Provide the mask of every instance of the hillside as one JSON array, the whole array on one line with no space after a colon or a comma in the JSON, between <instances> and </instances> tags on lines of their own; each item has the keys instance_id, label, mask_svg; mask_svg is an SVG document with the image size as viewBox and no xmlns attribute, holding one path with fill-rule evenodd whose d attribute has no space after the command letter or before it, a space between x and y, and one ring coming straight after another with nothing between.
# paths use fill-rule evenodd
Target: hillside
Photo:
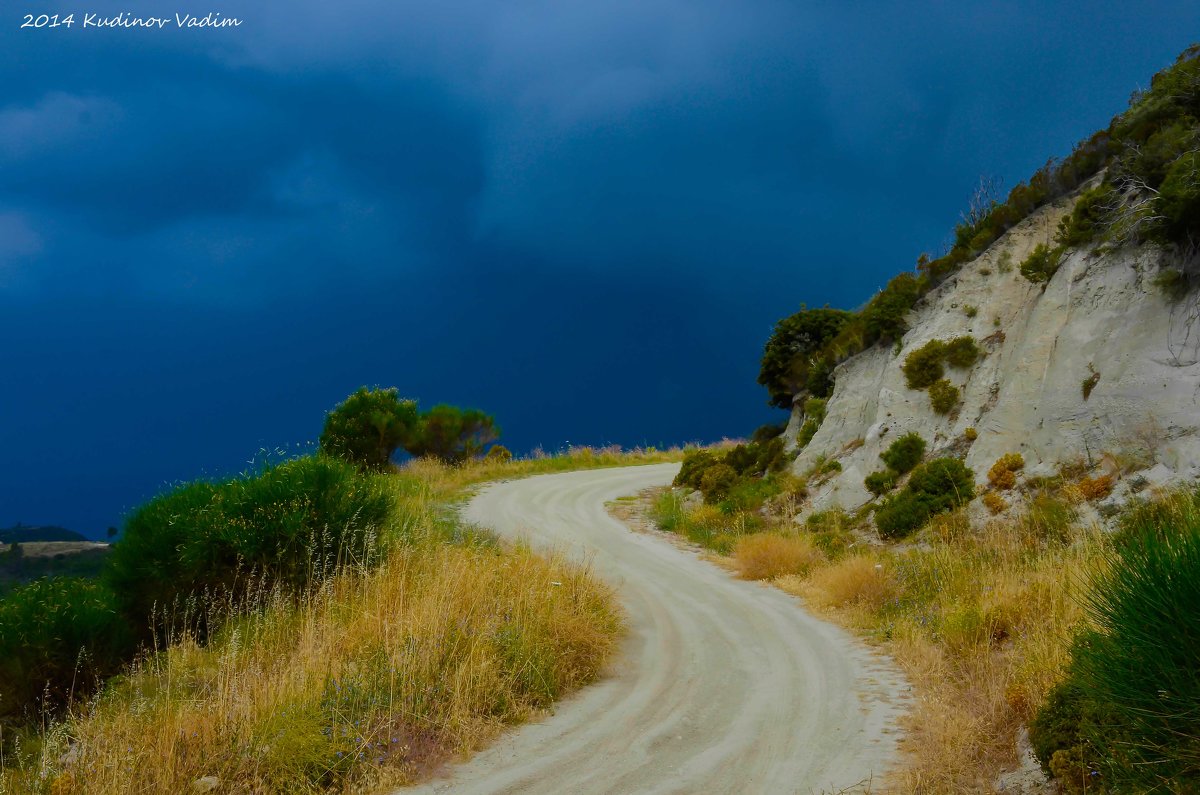
<instances>
[{"instance_id":1,"label":"hillside","mask_svg":"<svg viewBox=\"0 0 1200 795\"><path fill-rule=\"evenodd\" d=\"M84 542L89 540L79 533L58 526L30 526L18 524L12 527L0 529L0 544L40 542Z\"/></svg>"},{"instance_id":2,"label":"hillside","mask_svg":"<svg viewBox=\"0 0 1200 795\"><path fill-rule=\"evenodd\" d=\"M1176 255L1156 245L1139 245L1104 251L1092 246L1069 251L1047 284L1030 283L1017 269L1037 245L1048 242L1076 199L1074 195L1037 210L918 302L906 319L910 329L895 346L875 345L838 365L823 422L795 460L794 472L808 472L822 455L839 460L842 470L813 490L807 513L837 506L853 511L873 499L862 480L881 466L879 455L901 434L915 432L929 443L930 456L959 455L980 478L1001 455L1015 452L1024 456L1026 476L1053 475L1063 465L1098 468L1120 480L1109 502L1121 501L1140 486L1195 479L1200 458L1200 362L1196 296L1174 301L1154 280ZM933 340L947 341L965 335L977 339L983 355L969 368L945 367L945 375L961 394L961 403L947 415L935 412L926 391L908 388L902 366L908 356ZM802 399L796 405L785 437L794 445L806 418Z\"/></svg>"}]
</instances>

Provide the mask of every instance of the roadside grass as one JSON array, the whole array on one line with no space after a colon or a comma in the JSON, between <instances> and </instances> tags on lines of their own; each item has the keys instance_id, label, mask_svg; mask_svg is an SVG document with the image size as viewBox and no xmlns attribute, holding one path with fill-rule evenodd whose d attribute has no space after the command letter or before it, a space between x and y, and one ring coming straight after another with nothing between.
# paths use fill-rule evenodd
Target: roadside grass
<instances>
[{"instance_id":1,"label":"roadside grass","mask_svg":"<svg viewBox=\"0 0 1200 795\"><path fill-rule=\"evenodd\" d=\"M73 706L65 716L0 737L0 793L54 793L188 792L199 782L218 782L221 792L370 792L420 779L444 760L479 748L505 726L520 722L598 675L621 634L621 617L611 590L579 565L500 541L486 532L459 523L448 503L482 480L582 468L670 460L671 453L576 449L564 457L450 467L417 460L385 480L398 505L388 531L401 540L377 567L351 567L300 594L262 587L243 600L203 644L185 627L177 628L87 702Z\"/></svg>"},{"instance_id":2,"label":"roadside grass","mask_svg":"<svg viewBox=\"0 0 1200 795\"><path fill-rule=\"evenodd\" d=\"M1112 542L1106 533L1067 518L1046 493L1030 493L1014 515L973 522L963 508L940 516L904 543L885 543L865 528L865 516L832 511L810 517L802 526L792 521L796 511L755 511L752 522L725 514L721 532L714 532L707 506L689 507L681 489L653 496L648 512L659 526L723 554L730 554L741 575L772 580L780 588L803 598L809 608L883 648L901 666L914 686L915 702L907 721L900 770L890 778L884 790L910 793L993 792L997 775L1015 765L1017 731L1030 721L1069 663L1071 639L1086 620L1080 601L1085 588L1103 568ZM738 527L763 528L738 534Z\"/></svg>"}]
</instances>

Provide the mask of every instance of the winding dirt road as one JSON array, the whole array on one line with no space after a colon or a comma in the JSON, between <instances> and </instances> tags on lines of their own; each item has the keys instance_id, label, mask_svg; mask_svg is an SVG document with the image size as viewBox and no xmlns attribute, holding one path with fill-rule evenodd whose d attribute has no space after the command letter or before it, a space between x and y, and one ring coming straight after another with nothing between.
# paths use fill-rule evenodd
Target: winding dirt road
<instances>
[{"instance_id":1,"label":"winding dirt road","mask_svg":"<svg viewBox=\"0 0 1200 795\"><path fill-rule=\"evenodd\" d=\"M849 790L879 777L896 755L896 723L906 686L892 668L841 630L807 615L796 599L772 587L737 580L693 554L653 535L634 533L606 513L606 501L670 482L679 465L665 464L546 475L492 485L475 497L464 511L469 521L589 560L597 573L615 585L628 615L629 634L607 677L561 703L552 717L514 730L466 763L449 768L445 777L402 793L513 794L642 793L817 793Z\"/></svg>"}]
</instances>

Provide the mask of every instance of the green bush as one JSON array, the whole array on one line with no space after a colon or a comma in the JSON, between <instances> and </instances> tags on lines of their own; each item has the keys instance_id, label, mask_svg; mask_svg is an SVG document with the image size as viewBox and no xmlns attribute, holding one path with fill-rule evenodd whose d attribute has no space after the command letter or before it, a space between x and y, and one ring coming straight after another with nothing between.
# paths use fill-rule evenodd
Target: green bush
<instances>
[{"instance_id":1,"label":"green bush","mask_svg":"<svg viewBox=\"0 0 1200 795\"><path fill-rule=\"evenodd\" d=\"M908 329L905 317L922 295L922 288L916 277L910 273L901 273L892 279L882 291L872 298L862 312L862 318L865 330L870 339L888 341L901 338Z\"/></svg>"},{"instance_id":2,"label":"green bush","mask_svg":"<svg viewBox=\"0 0 1200 795\"><path fill-rule=\"evenodd\" d=\"M943 415L951 413L958 405L960 397L959 389L945 379L941 379L930 386L929 391L931 406L936 413Z\"/></svg>"},{"instance_id":3,"label":"green bush","mask_svg":"<svg viewBox=\"0 0 1200 795\"><path fill-rule=\"evenodd\" d=\"M683 486L695 489L700 489L700 479L706 469L720 462L720 456L706 449L692 449L685 452L680 469L673 481L673 486Z\"/></svg>"},{"instance_id":4,"label":"green bush","mask_svg":"<svg viewBox=\"0 0 1200 795\"><path fill-rule=\"evenodd\" d=\"M816 420L808 419L801 427L798 433L797 439L798 447L802 449L808 445L819 429L819 424Z\"/></svg>"},{"instance_id":5,"label":"green bush","mask_svg":"<svg viewBox=\"0 0 1200 795\"><path fill-rule=\"evenodd\" d=\"M945 343L944 353L946 363L955 368L967 368L973 365L978 359L982 352L975 340L969 336L960 336Z\"/></svg>"},{"instance_id":6,"label":"green bush","mask_svg":"<svg viewBox=\"0 0 1200 795\"><path fill-rule=\"evenodd\" d=\"M497 444L489 448L484 460L495 462L510 462L513 458L513 454L509 449L502 445Z\"/></svg>"},{"instance_id":7,"label":"green bush","mask_svg":"<svg viewBox=\"0 0 1200 795\"><path fill-rule=\"evenodd\" d=\"M1157 223L1153 238L1163 243L1181 243L1189 239L1200 238L1200 152L1191 152L1181 156L1168 170L1157 197L1156 208L1161 220Z\"/></svg>"},{"instance_id":8,"label":"green bush","mask_svg":"<svg viewBox=\"0 0 1200 795\"><path fill-rule=\"evenodd\" d=\"M362 387L328 413L319 441L322 452L354 464L364 471L380 471L389 466L393 454L397 448L408 446L414 439L418 424L417 404L413 401L400 399L395 388L379 389Z\"/></svg>"},{"instance_id":9,"label":"green bush","mask_svg":"<svg viewBox=\"0 0 1200 795\"><path fill-rule=\"evenodd\" d=\"M824 398L810 397L805 402L803 408L806 417L813 420L819 425L824 421L826 414L826 406L827 402Z\"/></svg>"},{"instance_id":10,"label":"green bush","mask_svg":"<svg viewBox=\"0 0 1200 795\"><path fill-rule=\"evenodd\" d=\"M1020 265L1019 269L1022 275L1029 281L1033 283L1048 283L1059 268L1063 251L1062 247L1050 248L1044 244L1038 244Z\"/></svg>"},{"instance_id":11,"label":"green bush","mask_svg":"<svg viewBox=\"0 0 1200 795\"><path fill-rule=\"evenodd\" d=\"M237 599L246 591L252 573L262 586L298 590L350 563L373 564L386 549L385 525L394 506L389 491L375 476L362 476L350 465L326 456L299 458L265 468L253 475L216 482L193 482L141 505L126 521L123 537L113 548L103 579L112 589L132 625L146 627L154 611L169 613L190 596L208 593L219 598Z\"/></svg>"},{"instance_id":12,"label":"green bush","mask_svg":"<svg viewBox=\"0 0 1200 795\"><path fill-rule=\"evenodd\" d=\"M500 432L493 417L477 409L467 409L440 403L421 415L416 430L406 447L412 455L434 457L447 463L456 464L480 456L487 445L499 438Z\"/></svg>"},{"instance_id":13,"label":"green bush","mask_svg":"<svg viewBox=\"0 0 1200 795\"><path fill-rule=\"evenodd\" d=\"M883 537L896 538L906 536L923 526L933 516L964 505L974 497L974 480L972 471L956 458L938 458L916 467L904 489L888 498L875 511L876 526Z\"/></svg>"},{"instance_id":14,"label":"green bush","mask_svg":"<svg viewBox=\"0 0 1200 795\"><path fill-rule=\"evenodd\" d=\"M1112 555L1108 573L1098 578L1085 603L1095 631L1073 650L1072 673L1082 688L1109 709L1119 744L1105 731L1090 730L1089 739L1095 748L1121 752L1107 754L1102 763L1106 780L1118 791L1141 792L1159 791L1192 792L1200 788L1200 619L1200 514L1193 495L1183 495L1168 501L1162 513L1150 520L1134 518L1126 523L1124 542Z\"/></svg>"},{"instance_id":15,"label":"green bush","mask_svg":"<svg viewBox=\"0 0 1200 795\"><path fill-rule=\"evenodd\" d=\"M726 499L730 491L738 481L739 475L734 468L724 463L719 463L705 469L700 479L699 489L703 493L705 502L709 504L716 504Z\"/></svg>"},{"instance_id":16,"label":"green bush","mask_svg":"<svg viewBox=\"0 0 1200 795\"><path fill-rule=\"evenodd\" d=\"M764 348L757 382L768 389L771 405L781 408L790 408L793 396L809 385L814 361L820 362L818 355L827 342L834 338L851 317L852 313L828 308L816 309L805 308L777 323ZM824 382L828 380L828 371L814 379L818 390L808 389L819 396L826 394Z\"/></svg>"},{"instance_id":17,"label":"green bush","mask_svg":"<svg viewBox=\"0 0 1200 795\"><path fill-rule=\"evenodd\" d=\"M751 441L757 443L767 442L782 435L786 429L786 424L783 423L779 424L765 424L756 429L751 437Z\"/></svg>"},{"instance_id":18,"label":"green bush","mask_svg":"<svg viewBox=\"0 0 1200 795\"><path fill-rule=\"evenodd\" d=\"M926 443L918 434L910 432L894 440L888 448L880 456L884 463L892 470L900 474L907 473L917 466L924 454L926 447Z\"/></svg>"},{"instance_id":19,"label":"green bush","mask_svg":"<svg viewBox=\"0 0 1200 795\"><path fill-rule=\"evenodd\" d=\"M864 480L864 485L871 493L877 497L881 496L891 491L895 486L898 476L896 472L890 469L881 471L874 472L866 476Z\"/></svg>"},{"instance_id":20,"label":"green bush","mask_svg":"<svg viewBox=\"0 0 1200 795\"><path fill-rule=\"evenodd\" d=\"M1066 679L1053 688L1029 725L1029 739L1033 752L1047 775L1055 779L1063 792L1082 795L1087 792L1103 792L1107 790L1103 776L1102 763L1105 751L1095 748L1088 737L1101 730L1106 735L1112 734L1111 719L1105 706L1084 690L1069 672Z\"/></svg>"},{"instance_id":21,"label":"green bush","mask_svg":"<svg viewBox=\"0 0 1200 795\"><path fill-rule=\"evenodd\" d=\"M1116 205L1115 191L1108 184L1102 184L1083 193L1076 202L1071 213L1061 220L1056 236L1056 242L1063 247L1076 247L1088 244L1099 236L1107 224L1109 208Z\"/></svg>"},{"instance_id":22,"label":"green bush","mask_svg":"<svg viewBox=\"0 0 1200 795\"><path fill-rule=\"evenodd\" d=\"M71 578L41 579L17 589L0 602L0 718L28 719L41 710L56 711L66 705L72 696L86 696L105 678L118 672L136 650L134 634L118 610L113 593L97 582Z\"/></svg>"},{"instance_id":23,"label":"green bush","mask_svg":"<svg viewBox=\"0 0 1200 795\"><path fill-rule=\"evenodd\" d=\"M944 376L943 362L945 355L945 344L937 339L928 341L924 346L909 353L902 367L907 386L912 389L923 389L928 387Z\"/></svg>"}]
</instances>

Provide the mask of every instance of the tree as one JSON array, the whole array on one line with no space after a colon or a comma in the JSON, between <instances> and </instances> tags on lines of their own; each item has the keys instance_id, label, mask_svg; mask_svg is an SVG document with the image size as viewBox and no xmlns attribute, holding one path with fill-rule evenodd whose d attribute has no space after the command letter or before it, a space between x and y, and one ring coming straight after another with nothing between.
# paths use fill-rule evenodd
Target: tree
<instances>
[{"instance_id":1,"label":"tree","mask_svg":"<svg viewBox=\"0 0 1200 795\"><path fill-rule=\"evenodd\" d=\"M482 454L486 446L499 438L500 432L493 417L477 409L465 409L440 403L421 416L418 428L406 447L413 456L432 456L448 463L459 463Z\"/></svg>"},{"instance_id":2,"label":"tree","mask_svg":"<svg viewBox=\"0 0 1200 795\"><path fill-rule=\"evenodd\" d=\"M324 427L319 442L322 452L354 464L364 471L380 471L387 467L395 450L400 447L409 447L414 441L418 428L419 420L416 401L400 399L396 388L387 389L362 387L327 414Z\"/></svg>"},{"instance_id":3,"label":"tree","mask_svg":"<svg viewBox=\"0 0 1200 795\"><path fill-rule=\"evenodd\" d=\"M805 309L779 321L764 348L758 383L766 387L770 394L769 404L784 409L790 408L793 396L808 385L810 370L823 367L819 355L827 342L835 337L852 316L849 312L827 308Z\"/></svg>"}]
</instances>

